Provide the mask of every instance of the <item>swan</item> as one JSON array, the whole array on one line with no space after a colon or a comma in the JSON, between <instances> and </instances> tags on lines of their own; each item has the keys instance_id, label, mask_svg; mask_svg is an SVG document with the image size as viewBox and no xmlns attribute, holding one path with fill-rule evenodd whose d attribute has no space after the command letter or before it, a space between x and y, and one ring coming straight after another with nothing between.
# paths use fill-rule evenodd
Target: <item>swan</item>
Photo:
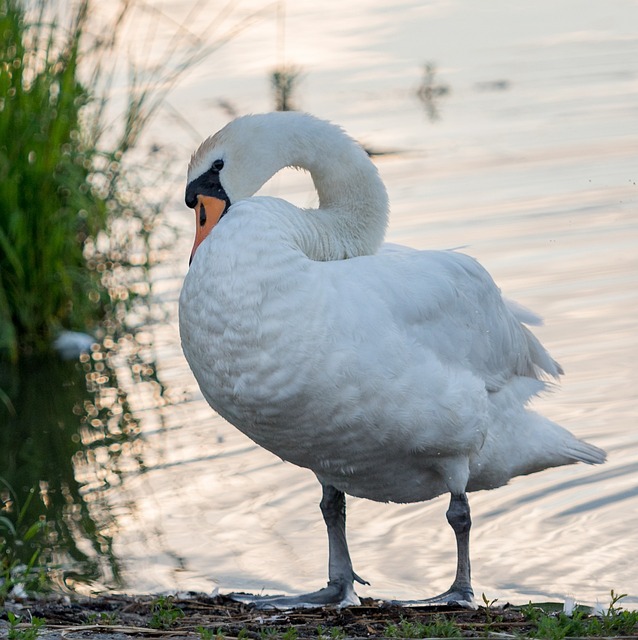
<instances>
[{"instance_id":1,"label":"swan","mask_svg":"<svg viewBox=\"0 0 638 640\"><path fill-rule=\"evenodd\" d=\"M467 493L502 486L513 477L576 462L603 463L606 453L574 437L570 432L525 407L529 399L546 387L545 379L563 372L526 326L539 320L533 313L505 300L489 275L474 259L456 251L421 251L383 243L388 217L388 197L380 176L364 150L338 126L301 112L279 112L238 117L200 145L189 162L185 201L196 213L196 236L179 303L179 323L183 351L204 396L214 410L258 444L285 460L314 472L323 489L320 507L328 531L328 586L301 596L267 596L257 606L286 606L360 603L353 583L366 583L353 569L346 540L345 494L383 502L412 503L450 493L447 519L456 536L457 568L449 591L419 602L475 604L471 585L469 539L471 520ZM287 165L309 171L318 194L319 208L301 209L280 198L253 196L270 177Z\"/></svg>"}]
</instances>

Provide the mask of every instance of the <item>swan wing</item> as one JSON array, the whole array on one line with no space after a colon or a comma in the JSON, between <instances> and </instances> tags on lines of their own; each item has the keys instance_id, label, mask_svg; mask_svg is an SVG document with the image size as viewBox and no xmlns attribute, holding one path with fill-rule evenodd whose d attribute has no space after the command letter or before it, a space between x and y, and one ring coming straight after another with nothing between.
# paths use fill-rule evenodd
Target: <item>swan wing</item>
<instances>
[{"instance_id":1,"label":"swan wing","mask_svg":"<svg viewBox=\"0 0 638 640\"><path fill-rule=\"evenodd\" d=\"M353 306L350 312L362 318L379 316L382 308L389 326L388 330L400 334L407 345L413 345L413 353L418 353L419 348L436 357L444 367L466 370L482 380L487 391L496 392L515 376L541 380L546 375L557 376L561 369L523 322L531 323L540 320L533 313L504 299L488 272L472 257L453 251L419 251L392 245L376 255L330 264L336 267L342 266L344 271L335 281L335 286L341 289L339 297L341 304L348 299Z\"/></svg>"}]
</instances>

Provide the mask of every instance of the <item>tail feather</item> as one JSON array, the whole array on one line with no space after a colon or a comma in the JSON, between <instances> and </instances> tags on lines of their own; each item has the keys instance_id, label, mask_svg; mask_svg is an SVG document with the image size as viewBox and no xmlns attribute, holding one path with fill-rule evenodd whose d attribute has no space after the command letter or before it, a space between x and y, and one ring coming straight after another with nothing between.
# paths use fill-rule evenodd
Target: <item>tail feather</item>
<instances>
[{"instance_id":1,"label":"tail feather","mask_svg":"<svg viewBox=\"0 0 638 640\"><path fill-rule=\"evenodd\" d=\"M605 462L607 455L605 451L589 443L576 439L568 443L566 449L565 453L575 461L590 464L601 464Z\"/></svg>"},{"instance_id":2,"label":"tail feather","mask_svg":"<svg viewBox=\"0 0 638 640\"><path fill-rule=\"evenodd\" d=\"M564 373L564 371L558 362L554 360L540 342L527 327L523 326L523 329L526 336L530 354L533 364L539 369L556 378Z\"/></svg>"},{"instance_id":3,"label":"tail feather","mask_svg":"<svg viewBox=\"0 0 638 640\"><path fill-rule=\"evenodd\" d=\"M564 373L562 368L559 363L554 360L533 333L526 326L522 326L527 340L530 355L532 363L539 378L542 378L542 371L556 378ZM516 302L508 299L504 299L505 305L517 320L524 325L537 326L541 326L543 322L542 318L530 310Z\"/></svg>"}]
</instances>

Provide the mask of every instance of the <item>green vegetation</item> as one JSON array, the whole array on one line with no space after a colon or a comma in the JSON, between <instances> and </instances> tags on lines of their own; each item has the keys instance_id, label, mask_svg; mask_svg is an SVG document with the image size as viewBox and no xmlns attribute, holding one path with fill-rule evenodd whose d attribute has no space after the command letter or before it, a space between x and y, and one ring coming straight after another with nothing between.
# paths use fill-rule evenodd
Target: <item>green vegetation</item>
<instances>
[{"instance_id":1,"label":"green vegetation","mask_svg":"<svg viewBox=\"0 0 638 640\"><path fill-rule=\"evenodd\" d=\"M291 626L290 628L286 629L281 636L282 640L297 640L299 634L297 629L296 628Z\"/></svg>"},{"instance_id":2,"label":"green vegetation","mask_svg":"<svg viewBox=\"0 0 638 640\"><path fill-rule=\"evenodd\" d=\"M363 606L340 609L332 607L306 610L259 612L221 596L217 598L166 596L161 597L110 595L103 599L98 596L64 603L56 599L39 599L33 603L39 615L52 625L62 620L69 621L67 632L82 631L82 622L110 624L109 633L132 635L137 627L140 635L198 636L203 640L343 640L350 638L492 638L559 640L570 638L638 638L638 611L625 611L619 604L626 595L612 592L610 605L604 611L597 607L595 614L589 607L575 606L571 602L531 604L521 607L508 605L495 607L492 600L489 609L481 605L477 610L455 609L448 611L417 607L380 606L364 601ZM30 625L12 618L12 627L21 632L29 631Z\"/></svg>"},{"instance_id":3,"label":"green vegetation","mask_svg":"<svg viewBox=\"0 0 638 640\"><path fill-rule=\"evenodd\" d=\"M610 606L600 615L594 615L588 607L577 607L570 616L553 605L545 606L530 604L523 607L506 609L494 607L495 600L490 601L483 597L486 606L480 607L481 616L477 614L476 620L468 620L467 616L436 614L426 616L425 621L416 617L402 617L399 621L387 624L382 632L383 637L398 638L428 638L483 637L487 635L508 633L508 637L535 638L546 640L561 640L572 637L597 637L634 636L638 635L638 611L626 611L618 604L627 594L616 594L612 589ZM322 638L326 637L322 629L317 634Z\"/></svg>"},{"instance_id":4,"label":"green vegetation","mask_svg":"<svg viewBox=\"0 0 638 640\"><path fill-rule=\"evenodd\" d=\"M628 594L616 594L612 589L610 606L599 616L591 615L587 609L577 608L570 617L563 612L551 614L532 604L522 608L522 612L526 619L532 623L532 628L526 636L534 638L541 638L547 640L561 640L567 637L605 637L629 635L638 633L638 611L627 611L617 604Z\"/></svg>"},{"instance_id":5,"label":"green vegetation","mask_svg":"<svg viewBox=\"0 0 638 640\"><path fill-rule=\"evenodd\" d=\"M108 91L111 80L107 66L127 4L105 31L109 37L98 42L88 40L89 0L78 0L70 5L42 0L0 0L0 425L0 467L6 482L0 497L0 599L14 591L42 591L59 569L51 565L51 557L74 564L74 580L88 581L106 573L117 583L119 573L112 554L110 539L101 534L110 523L95 521L96 508L90 513L74 471L97 448L128 440L134 425L108 357L121 335L127 311L145 309L148 292L148 241L159 207L137 195L140 177L124 168L124 159L134 147L151 111L143 109L148 93L134 85L120 120L111 113L107 124ZM49 353L52 338L62 329L80 330L111 337L81 363L61 362ZM78 533L90 541L90 545L79 545ZM98 565L106 557L106 572ZM85 549L95 550L90 561Z\"/></svg>"},{"instance_id":6,"label":"green vegetation","mask_svg":"<svg viewBox=\"0 0 638 640\"><path fill-rule=\"evenodd\" d=\"M0 514L0 604L4 602L8 595L16 586L21 586L23 590L41 591L45 582L44 572L38 563L41 549L38 539L42 534L46 525L44 521L39 519L34 522L27 520L27 513L36 490L32 490L23 505L15 504L15 510L18 516L13 520ZM4 479L0 477L0 503L3 507L0 512L4 511L5 504L17 502L17 498L12 488ZM21 549L30 542L35 542L27 560L23 563Z\"/></svg>"},{"instance_id":7,"label":"green vegetation","mask_svg":"<svg viewBox=\"0 0 638 640\"><path fill-rule=\"evenodd\" d=\"M108 626L112 626L116 624L118 619L117 613L111 612L109 613L105 612L101 612L98 614L92 614L87 617L87 622L90 624L96 624Z\"/></svg>"},{"instance_id":8,"label":"green vegetation","mask_svg":"<svg viewBox=\"0 0 638 640\"><path fill-rule=\"evenodd\" d=\"M149 627L156 629L166 630L171 628L179 619L184 617L184 611L180 608L175 606L172 598L164 596L160 596L151 606L151 618L149 622Z\"/></svg>"},{"instance_id":9,"label":"green vegetation","mask_svg":"<svg viewBox=\"0 0 638 640\"><path fill-rule=\"evenodd\" d=\"M328 629L324 629L320 624L317 628L317 635L320 640L345 640L347 635L343 628L334 626Z\"/></svg>"},{"instance_id":10,"label":"green vegetation","mask_svg":"<svg viewBox=\"0 0 638 640\"><path fill-rule=\"evenodd\" d=\"M292 111L296 109L293 97L302 74L301 69L293 66L282 66L275 69L271 74L271 85L273 93L275 106L275 110L280 111Z\"/></svg>"},{"instance_id":11,"label":"green vegetation","mask_svg":"<svg viewBox=\"0 0 638 640\"><path fill-rule=\"evenodd\" d=\"M201 640L212 640L216 638L219 639L223 638L223 634L219 630L215 632L211 629L206 628L202 626L198 626L196 630L199 635Z\"/></svg>"},{"instance_id":12,"label":"green vegetation","mask_svg":"<svg viewBox=\"0 0 638 640\"><path fill-rule=\"evenodd\" d=\"M392 623L386 626L385 636L392 638L448 638L461 637L462 633L454 619L443 616L434 616L432 622L425 623L417 620L409 620L404 618L397 624Z\"/></svg>"},{"instance_id":13,"label":"green vegetation","mask_svg":"<svg viewBox=\"0 0 638 640\"><path fill-rule=\"evenodd\" d=\"M51 13L51 3L39 0L28 15L22 0L0 0L0 359L17 360L19 353L40 353L48 351L52 340L61 328L84 330L92 329L124 293L112 275L120 270L145 264L146 256L132 255L132 236L114 232L114 220L139 218L130 231L148 233L151 218L148 204L133 200L122 174L125 155L133 148L144 124L138 99L129 101L123 131L108 144L102 140L107 129L105 118L107 98L99 93L107 82L103 61L116 39L89 48L84 46L89 0L81 0L72 9L69 23L61 25Z\"/></svg>"},{"instance_id":14,"label":"green vegetation","mask_svg":"<svg viewBox=\"0 0 638 640\"><path fill-rule=\"evenodd\" d=\"M43 619L36 617L32 617L28 623L23 623L21 616L16 616L13 612L8 612L7 615L9 621L8 640L36 640L39 629L43 626L45 621Z\"/></svg>"},{"instance_id":15,"label":"green vegetation","mask_svg":"<svg viewBox=\"0 0 638 640\"><path fill-rule=\"evenodd\" d=\"M45 353L61 329L88 331L114 320L121 321L134 296L148 294L149 237L165 199L168 160L155 144L144 154L137 153L141 138L170 91L196 65L268 12L268 7L245 15L211 43L206 32L199 37L193 35L191 22L177 31L152 64L144 57L139 69L128 46L122 47L119 41L128 36L128 18L137 10L135 1L123 0L107 8L108 23L90 24L93 7L91 0L75 0L71 3L44 0L0 0L0 362L17 361L22 354ZM128 72L129 81L124 105L113 99L115 80ZM149 56L156 25L149 24L144 56ZM0 404L10 404L10 399L0 385ZM229 5L219 9L219 21L227 20ZM151 157L153 167L141 167L146 157ZM190 12L187 19L192 22L196 13Z\"/></svg>"}]
</instances>

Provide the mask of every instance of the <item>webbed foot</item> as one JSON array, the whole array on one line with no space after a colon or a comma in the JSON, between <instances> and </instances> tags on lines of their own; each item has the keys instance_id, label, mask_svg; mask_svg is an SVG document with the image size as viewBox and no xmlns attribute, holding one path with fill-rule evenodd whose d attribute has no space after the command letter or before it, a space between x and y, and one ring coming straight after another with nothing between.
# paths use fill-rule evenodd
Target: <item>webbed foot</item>
<instances>
[{"instance_id":1,"label":"webbed foot","mask_svg":"<svg viewBox=\"0 0 638 640\"><path fill-rule=\"evenodd\" d=\"M416 600L411 600L391 601L391 604L402 606L411 607L417 606L456 605L469 609L477 609L478 607L474 599L474 595L471 588L457 587L453 585L450 589L439 595L431 598Z\"/></svg>"},{"instance_id":2,"label":"webbed foot","mask_svg":"<svg viewBox=\"0 0 638 640\"><path fill-rule=\"evenodd\" d=\"M227 596L239 602L253 605L256 609L287 609L320 607L328 605L334 605L342 607L360 604L360 600L356 593L352 582L338 581L329 581L327 586L314 592L295 596L256 596L248 594L231 593Z\"/></svg>"}]
</instances>

